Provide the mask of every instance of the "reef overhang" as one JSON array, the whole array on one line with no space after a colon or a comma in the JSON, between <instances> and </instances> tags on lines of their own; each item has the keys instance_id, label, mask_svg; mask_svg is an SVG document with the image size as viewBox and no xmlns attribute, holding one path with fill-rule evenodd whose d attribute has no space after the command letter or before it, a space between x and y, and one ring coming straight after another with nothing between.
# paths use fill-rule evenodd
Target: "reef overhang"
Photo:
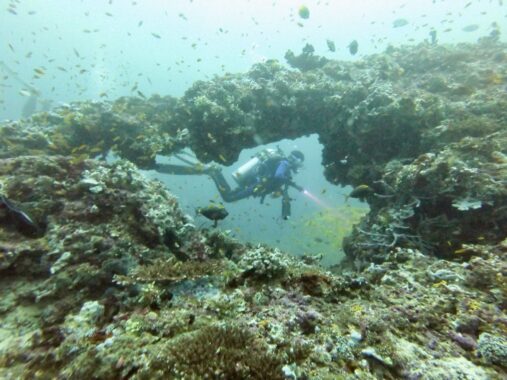
<instances>
[{"instance_id":1,"label":"reef overhang","mask_svg":"<svg viewBox=\"0 0 507 380\"><path fill-rule=\"evenodd\" d=\"M369 56L357 62L323 60L306 51L291 61L298 69L290 69L275 61L256 64L246 73L225 75L194 83L181 98L153 96L149 99L123 97L113 102L82 102L61 106L50 112L39 113L26 120L2 123L0 127L0 157L13 157L23 154L71 155L77 160L93 157L105 157L111 151L143 168L152 168L157 154L169 155L189 146L203 162L216 161L227 166L234 163L242 149L287 138L293 138L316 133L323 146L323 165L325 177L334 184L368 187L371 191L364 198L371 207L371 214L355 232L351 243L346 244L346 251L352 259L363 255L381 257L393 246L410 246L446 258L463 249L463 244L475 243L483 239L493 242L502 241L507 224L506 199L506 115L505 77L506 45L490 38L484 38L476 44L440 45L423 44L389 49L384 53Z\"/></svg>"}]
</instances>

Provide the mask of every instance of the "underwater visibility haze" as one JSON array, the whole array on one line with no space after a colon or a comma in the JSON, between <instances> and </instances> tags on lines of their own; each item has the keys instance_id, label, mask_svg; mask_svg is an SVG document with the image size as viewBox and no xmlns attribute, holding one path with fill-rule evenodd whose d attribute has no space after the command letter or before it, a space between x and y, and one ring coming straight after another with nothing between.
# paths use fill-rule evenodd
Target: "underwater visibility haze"
<instances>
[{"instance_id":1,"label":"underwater visibility haze","mask_svg":"<svg viewBox=\"0 0 507 380\"><path fill-rule=\"evenodd\" d=\"M341 1L243 0L72 0L3 0L0 7L0 379L499 379L507 377L507 48L505 37L507 7L502 0Z\"/></svg>"}]
</instances>

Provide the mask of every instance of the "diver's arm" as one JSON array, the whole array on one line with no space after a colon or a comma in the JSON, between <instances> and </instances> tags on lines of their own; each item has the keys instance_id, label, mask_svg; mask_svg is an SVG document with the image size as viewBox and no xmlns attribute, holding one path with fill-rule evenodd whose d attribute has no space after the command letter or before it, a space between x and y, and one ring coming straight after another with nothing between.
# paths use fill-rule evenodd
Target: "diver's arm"
<instances>
[{"instance_id":1,"label":"diver's arm","mask_svg":"<svg viewBox=\"0 0 507 380\"><path fill-rule=\"evenodd\" d=\"M305 190L304 189L303 187L298 185L291 180L288 183L288 185L292 187L301 192Z\"/></svg>"},{"instance_id":2,"label":"diver's arm","mask_svg":"<svg viewBox=\"0 0 507 380\"><path fill-rule=\"evenodd\" d=\"M274 175L273 178L280 181L284 181L290 180L291 175L289 162L286 160L282 160L278 165Z\"/></svg>"}]
</instances>

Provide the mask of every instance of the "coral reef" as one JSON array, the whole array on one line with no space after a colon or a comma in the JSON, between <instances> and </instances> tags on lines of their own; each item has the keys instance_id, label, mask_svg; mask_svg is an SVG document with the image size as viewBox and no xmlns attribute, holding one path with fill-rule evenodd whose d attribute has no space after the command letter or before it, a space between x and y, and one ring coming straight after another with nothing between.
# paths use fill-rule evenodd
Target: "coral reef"
<instances>
[{"instance_id":1,"label":"coral reef","mask_svg":"<svg viewBox=\"0 0 507 380\"><path fill-rule=\"evenodd\" d=\"M254 249L250 250L244 254L238 264L243 271L243 276L270 279L282 274L285 272L290 263L287 256L277 249L273 250L259 245Z\"/></svg>"},{"instance_id":2,"label":"coral reef","mask_svg":"<svg viewBox=\"0 0 507 380\"><path fill-rule=\"evenodd\" d=\"M501 366L506 367L507 359L507 339L503 337L499 336L494 336L487 333L483 333L479 336L477 350L480 355L489 363L493 364L497 364Z\"/></svg>"},{"instance_id":3,"label":"coral reef","mask_svg":"<svg viewBox=\"0 0 507 380\"><path fill-rule=\"evenodd\" d=\"M45 228L41 236L28 237L1 224L0 241L10 253L2 266L2 309L4 342L0 350L0 374L5 378L130 378L134 379L181 378L345 378L439 378L444 373L463 378L491 378L504 373L505 343L506 266L507 240L495 245L474 245L475 255L462 263L431 257L410 248L393 248L382 263L372 264L362 272L334 274L293 259L277 249L241 244L219 231L198 231L179 209L173 197L158 183L145 180L130 163L121 160L109 165L91 160L74 162L72 158L45 156L36 158L29 156L0 160L0 178L6 195Z\"/></svg>"},{"instance_id":4,"label":"coral reef","mask_svg":"<svg viewBox=\"0 0 507 380\"><path fill-rule=\"evenodd\" d=\"M77 160L83 160L87 158L104 157L111 152L144 167L152 166L156 153L171 153L187 145L185 131L177 130L170 134L162 131L171 119L176 98L153 96L148 102L135 98L121 98L113 102L78 102L57 107L51 111L37 114L26 120L6 122L0 127L0 157L14 157L21 154L72 155Z\"/></svg>"},{"instance_id":5,"label":"coral reef","mask_svg":"<svg viewBox=\"0 0 507 380\"><path fill-rule=\"evenodd\" d=\"M20 154L72 155L75 160L104 156L112 152L145 168L153 168L156 154L171 154L187 146L205 163L213 160L228 165L234 163L242 149L264 143L316 133L324 146L323 163L326 176L331 183L354 186L367 185L373 190L365 199L373 210L353 236L359 242L345 249L351 260L368 257L380 261L393 246L414 247L428 253L449 256L463 248L459 242L472 243L481 237L493 243L503 240L506 220L505 200L507 153L505 149L505 71L501 63L507 59L506 46L492 38L483 38L479 43L450 46L422 44L410 47L389 48L385 53L370 56L358 62L342 62L323 59L315 55L311 46L306 46L301 55L287 54L288 62L301 70L291 70L274 60L254 65L248 73L226 75L194 83L181 98L153 96L149 99L121 98L113 102L85 102L66 105L30 118L0 125L0 157L14 157Z\"/></svg>"},{"instance_id":6,"label":"coral reef","mask_svg":"<svg viewBox=\"0 0 507 380\"><path fill-rule=\"evenodd\" d=\"M0 311L1 315L0 378L138 379L187 378L393 379L496 378L506 377L507 295L507 148L505 85L506 46L486 38L474 45L399 47L354 63L318 59L308 48L295 62L303 71L289 69L275 61L258 64L245 74L230 74L194 84L181 99L155 96L147 100L123 98L113 102L81 102L0 125L0 194L8 200L0 209ZM316 132L324 146L324 171L330 182L371 188L364 198L371 208L344 241L345 261L331 272L314 265L317 260L310 256L301 262L274 248L240 243L221 231L198 231L190 217L182 213L175 198L160 183L147 180L137 169L152 167L156 154L169 154L189 146L202 161L234 162L242 148ZM29 234L13 221L13 217L27 215L37 228ZM111 151L121 158L109 164L102 159Z\"/></svg>"}]
</instances>

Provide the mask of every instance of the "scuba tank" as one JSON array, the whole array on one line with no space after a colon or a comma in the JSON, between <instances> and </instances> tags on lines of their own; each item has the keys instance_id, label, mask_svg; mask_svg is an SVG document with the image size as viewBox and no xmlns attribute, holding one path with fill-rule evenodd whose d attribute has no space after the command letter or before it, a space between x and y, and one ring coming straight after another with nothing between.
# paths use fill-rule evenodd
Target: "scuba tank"
<instances>
[{"instance_id":1,"label":"scuba tank","mask_svg":"<svg viewBox=\"0 0 507 380\"><path fill-rule=\"evenodd\" d=\"M259 152L248 161L232 173L232 176L239 186L245 186L255 181L260 167L266 162L271 159L276 158L282 158L283 154L279 148L277 149L268 148Z\"/></svg>"}]
</instances>

